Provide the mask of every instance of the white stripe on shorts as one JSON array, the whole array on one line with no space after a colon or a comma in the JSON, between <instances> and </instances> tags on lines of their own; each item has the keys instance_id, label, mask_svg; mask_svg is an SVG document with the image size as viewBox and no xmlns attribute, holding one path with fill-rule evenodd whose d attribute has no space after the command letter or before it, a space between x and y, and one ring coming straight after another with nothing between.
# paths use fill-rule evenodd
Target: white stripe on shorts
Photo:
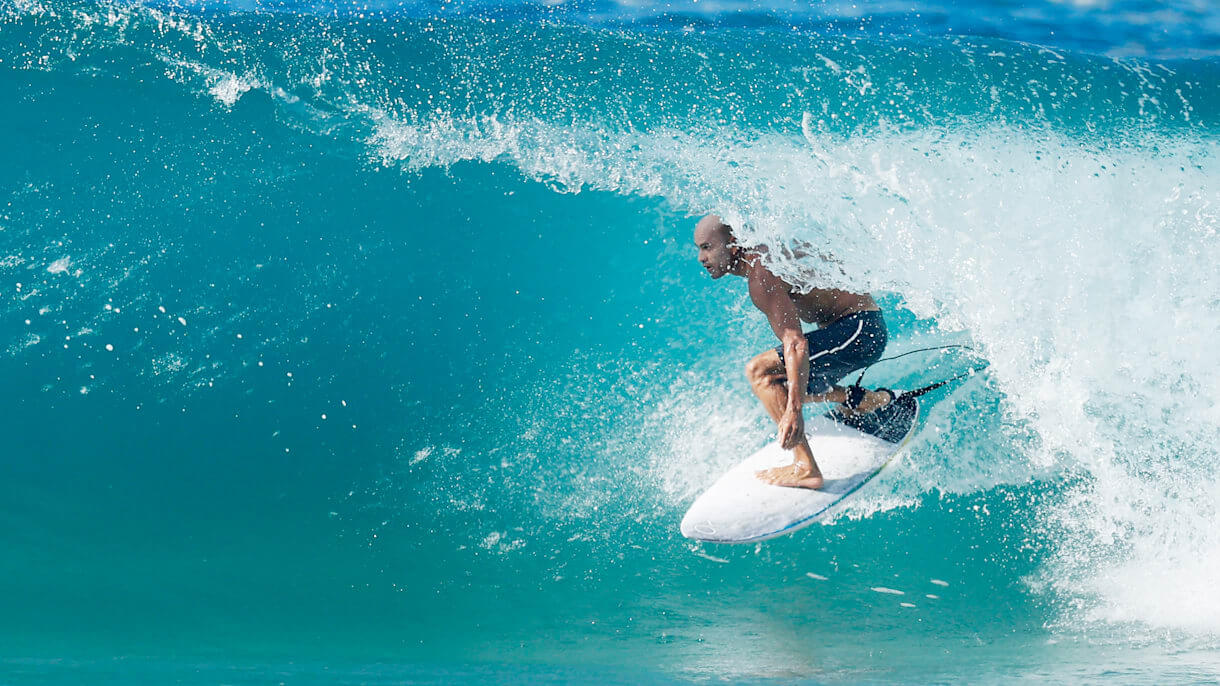
<instances>
[{"instance_id":1,"label":"white stripe on shorts","mask_svg":"<svg viewBox=\"0 0 1220 686\"><path fill-rule=\"evenodd\" d=\"M860 334L862 330L864 322L862 318L858 323L857 329L849 339L839 346L831 349L820 351L817 353L810 356L809 360L811 361L821 356L838 352L849 346Z\"/></svg>"}]
</instances>

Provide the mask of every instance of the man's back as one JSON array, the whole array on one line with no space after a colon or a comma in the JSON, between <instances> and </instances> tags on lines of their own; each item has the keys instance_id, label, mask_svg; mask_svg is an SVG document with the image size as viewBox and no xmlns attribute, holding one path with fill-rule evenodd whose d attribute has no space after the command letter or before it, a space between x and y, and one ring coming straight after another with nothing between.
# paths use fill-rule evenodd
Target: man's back
<instances>
[{"instance_id":1,"label":"man's back","mask_svg":"<svg viewBox=\"0 0 1220 686\"><path fill-rule=\"evenodd\" d=\"M793 303L801 320L823 327L846 316L866 311L875 311L880 309L869 293L860 294L838 289L813 289L805 293L785 281L780 280ZM747 278L752 281L765 278L771 273L762 273L767 269L756 260L751 265Z\"/></svg>"}]
</instances>

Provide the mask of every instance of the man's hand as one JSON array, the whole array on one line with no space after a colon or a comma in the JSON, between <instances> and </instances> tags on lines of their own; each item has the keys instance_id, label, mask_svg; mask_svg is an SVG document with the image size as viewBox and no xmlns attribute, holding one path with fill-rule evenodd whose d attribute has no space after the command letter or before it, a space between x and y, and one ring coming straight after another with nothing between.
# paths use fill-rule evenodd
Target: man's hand
<instances>
[{"instance_id":1,"label":"man's hand","mask_svg":"<svg viewBox=\"0 0 1220 686\"><path fill-rule=\"evenodd\" d=\"M794 449L804 436L803 413L799 408L795 409L790 408L785 411L778 424L778 439L783 449Z\"/></svg>"}]
</instances>

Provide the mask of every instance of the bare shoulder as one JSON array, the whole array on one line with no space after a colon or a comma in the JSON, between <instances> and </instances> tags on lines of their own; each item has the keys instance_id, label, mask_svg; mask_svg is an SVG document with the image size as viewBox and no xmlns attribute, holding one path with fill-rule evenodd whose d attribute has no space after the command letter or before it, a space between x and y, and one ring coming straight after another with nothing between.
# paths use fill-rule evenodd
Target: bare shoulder
<instances>
[{"instance_id":1,"label":"bare shoulder","mask_svg":"<svg viewBox=\"0 0 1220 686\"><path fill-rule=\"evenodd\" d=\"M747 275L751 296L756 299L779 294L787 295L791 288L785 281L776 275L758 259L751 266Z\"/></svg>"}]
</instances>

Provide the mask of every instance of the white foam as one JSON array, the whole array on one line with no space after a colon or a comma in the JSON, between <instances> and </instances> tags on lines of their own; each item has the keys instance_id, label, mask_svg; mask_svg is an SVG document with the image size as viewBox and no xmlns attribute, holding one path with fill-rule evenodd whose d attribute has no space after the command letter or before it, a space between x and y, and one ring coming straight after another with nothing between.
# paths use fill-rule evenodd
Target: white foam
<instances>
[{"instance_id":1,"label":"white foam","mask_svg":"<svg viewBox=\"0 0 1220 686\"><path fill-rule=\"evenodd\" d=\"M415 169L465 160L505 161L561 190L592 188L661 197L692 214L715 211L736 227L739 243L772 245L768 264L791 282L902 294L906 308L950 331L966 331L990 366L986 378L1003 399L999 416L974 420L992 434L962 435L960 411L952 433L925 432L906 479L894 484L895 497L910 497L930 488L966 492L1069 472L1088 475L1081 486L1039 512L1056 550L1046 573L1051 585L1103 616L1128 617L1156 625L1220 628L1220 612L1195 612L1220 601L1220 591L1201 583L1212 549L1199 543L1220 527L1214 495L1220 452L1220 368L1213 351L1220 336L1220 240L1220 168L1214 144L1181 132L1170 136L1142 133L1110 146L1045 131L971 125L841 137L823 133L816 119L806 115L801 138L741 130L654 130L644 134L555 127L533 120L447 118L404 124L381 116L373 142L386 161ZM688 493L725 467L707 439L687 477L664 473L671 490ZM829 269L817 258L799 259L779 248L797 242L831 247L841 269ZM691 423L731 435L735 421L723 399L709 411L726 422ZM1142 569L1164 574L1157 585L1129 584ZM748 441L736 440L734 458Z\"/></svg>"},{"instance_id":2,"label":"white foam","mask_svg":"<svg viewBox=\"0 0 1220 686\"><path fill-rule=\"evenodd\" d=\"M704 559L721 564L728 564L729 560L724 558L716 557L698 550L692 550L693 554Z\"/></svg>"},{"instance_id":3,"label":"white foam","mask_svg":"<svg viewBox=\"0 0 1220 686\"><path fill-rule=\"evenodd\" d=\"M409 463L413 465L426 460L433 452L434 448L431 446L427 446L416 451L412 456Z\"/></svg>"},{"instance_id":4,"label":"white foam","mask_svg":"<svg viewBox=\"0 0 1220 686\"><path fill-rule=\"evenodd\" d=\"M195 60L165 54L159 56L167 68L166 74L174 80L201 88L226 107L233 107L244 94L252 90L267 87L263 79L251 72L239 74L216 68ZM268 92L289 102L296 99L281 88L268 88Z\"/></svg>"},{"instance_id":5,"label":"white foam","mask_svg":"<svg viewBox=\"0 0 1220 686\"><path fill-rule=\"evenodd\" d=\"M185 369L187 365L187 360L177 353L165 353L152 359L150 367L153 374L159 376L172 376L177 374Z\"/></svg>"},{"instance_id":6,"label":"white foam","mask_svg":"<svg viewBox=\"0 0 1220 686\"><path fill-rule=\"evenodd\" d=\"M229 107L233 106L243 94L260 85L259 80L248 77L241 77L231 74L226 74L217 78L208 90L218 101Z\"/></svg>"},{"instance_id":7,"label":"white foam","mask_svg":"<svg viewBox=\"0 0 1220 686\"><path fill-rule=\"evenodd\" d=\"M15 355L27 349L40 343L42 339L40 335L32 333L27 333L17 342L11 345L6 351L11 355Z\"/></svg>"}]
</instances>

